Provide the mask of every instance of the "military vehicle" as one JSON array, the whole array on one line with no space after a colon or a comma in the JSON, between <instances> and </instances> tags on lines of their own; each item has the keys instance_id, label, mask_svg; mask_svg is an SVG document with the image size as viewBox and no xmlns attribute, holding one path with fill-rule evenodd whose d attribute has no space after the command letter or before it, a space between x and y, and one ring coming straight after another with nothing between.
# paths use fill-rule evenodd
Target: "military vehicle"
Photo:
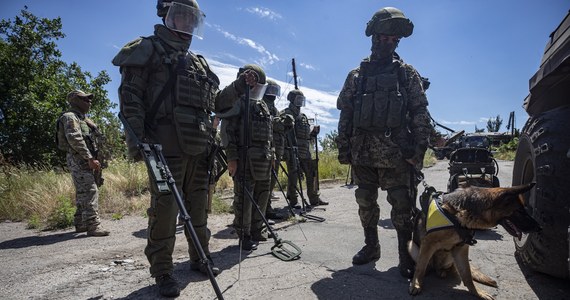
<instances>
[{"instance_id":1,"label":"military vehicle","mask_svg":"<svg viewBox=\"0 0 570 300\"><path fill-rule=\"evenodd\" d=\"M516 253L524 265L536 271L562 278L569 278L570 270L569 252L570 234L570 127L568 123L570 119L570 11L555 30L550 35L538 71L529 79L529 94L524 101L524 107L529 117L521 132L514 164L512 186L536 181L535 188L524 197L528 211L540 224L542 228L540 232L524 235L522 239L515 238Z\"/></svg>"}]
</instances>

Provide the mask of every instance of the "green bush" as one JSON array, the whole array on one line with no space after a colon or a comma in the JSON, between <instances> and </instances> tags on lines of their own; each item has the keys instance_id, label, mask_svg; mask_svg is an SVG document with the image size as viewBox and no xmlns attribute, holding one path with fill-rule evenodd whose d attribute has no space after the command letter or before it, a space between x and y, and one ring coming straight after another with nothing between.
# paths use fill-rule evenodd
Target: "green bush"
<instances>
[{"instance_id":1,"label":"green bush","mask_svg":"<svg viewBox=\"0 0 570 300\"><path fill-rule=\"evenodd\" d=\"M76 207L75 206L70 199L64 196L60 196L57 200L57 205L53 211L49 214L46 224L46 229L61 229L69 227L73 225L74 219L74 215L76 211Z\"/></svg>"}]
</instances>

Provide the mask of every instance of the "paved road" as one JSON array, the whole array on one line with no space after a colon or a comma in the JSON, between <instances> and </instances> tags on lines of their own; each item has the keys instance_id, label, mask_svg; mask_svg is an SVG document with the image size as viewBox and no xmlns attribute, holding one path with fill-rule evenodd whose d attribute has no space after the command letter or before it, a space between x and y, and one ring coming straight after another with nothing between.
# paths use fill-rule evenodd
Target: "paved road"
<instances>
[{"instance_id":1,"label":"paved road","mask_svg":"<svg viewBox=\"0 0 570 300\"><path fill-rule=\"evenodd\" d=\"M241 256L236 246L237 241L227 226L231 221L231 216L212 216L210 222L213 234L211 245L213 258L223 271L216 279L226 299L412 299L408 294L408 281L400 276L397 267L397 243L396 234L389 219L390 209L384 192L380 192L381 216L379 227L382 251L382 258L374 264L355 266L351 265L351 257L363 246L363 235L357 214L357 206L354 200L354 188L342 187L338 184L322 184L322 197L331 203L325 210L316 210L310 213L327 219L323 223L311 221L295 224L284 222L277 224L279 238L291 241L303 249L300 260L288 262L281 261L270 254L273 241L263 242L258 250ZM39 233L23 229L24 225L19 223L0 223L0 295L1 299L157 299L157 294L148 275L148 264L143 254L146 220L139 217L131 217L118 221L104 221L114 234L108 238L77 238L71 231ZM478 243L472 247L470 256L472 263L498 282L499 288L481 287L499 299L570 299L570 282L527 271L522 271L515 257L512 239L501 227L476 234ZM183 289L180 299L213 299L215 294L207 278L189 270L187 250L179 232L174 258L176 264L175 277L182 283ZM457 299L470 296L457 277L441 279L430 273L425 281L425 290L415 299ZM446 161L440 161L435 166L425 170L426 182L440 190L445 190L448 174ZM512 162L500 162L499 177L503 186L511 185ZM285 204L282 199L273 203L275 208Z\"/></svg>"}]
</instances>

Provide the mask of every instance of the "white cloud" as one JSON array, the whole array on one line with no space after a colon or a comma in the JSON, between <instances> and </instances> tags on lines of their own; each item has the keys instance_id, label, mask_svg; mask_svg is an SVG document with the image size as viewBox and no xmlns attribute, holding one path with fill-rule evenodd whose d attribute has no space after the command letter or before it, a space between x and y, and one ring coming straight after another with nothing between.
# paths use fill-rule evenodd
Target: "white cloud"
<instances>
[{"instance_id":1,"label":"white cloud","mask_svg":"<svg viewBox=\"0 0 570 300\"><path fill-rule=\"evenodd\" d=\"M277 20L282 18L283 17L279 14L269 9L261 7L250 7L252 8L247 8L246 11L262 18L266 18L273 21Z\"/></svg>"},{"instance_id":2,"label":"white cloud","mask_svg":"<svg viewBox=\"0 0 570 300\"><path fill-rule=\"evenodd\" d=\"M472 125L477 124L477 122L471 121L463 121L465 120L457 121L452 121L442 120L438 122L447 125Z\"/></svg>"},{"instance_id":3,"label":"white cloud","mask_svg":"<svg viewBox=\"0 0 570 300\"><path fill-rule=\"evenodd\" d=\"M302 63L299 65L307 69L311 70L315 70L317 69L313 66L309 64L303 63Z\"/></svg>"},{"instance_id":4,"label":"white cloud","mask_svg":"<svg viewBox=\"0 0 570 300\"><path fill-rule=\"evenodd\" d=\"M247 46L253 49L264 56L255 62L262 66L274 64L276 62L280 61L278 56L270 52L262 45L248 38L244 38L236 36L233 34L224 30L218 25L212 26L225 37L241 45Z\"/></svg>"}]
</instances>

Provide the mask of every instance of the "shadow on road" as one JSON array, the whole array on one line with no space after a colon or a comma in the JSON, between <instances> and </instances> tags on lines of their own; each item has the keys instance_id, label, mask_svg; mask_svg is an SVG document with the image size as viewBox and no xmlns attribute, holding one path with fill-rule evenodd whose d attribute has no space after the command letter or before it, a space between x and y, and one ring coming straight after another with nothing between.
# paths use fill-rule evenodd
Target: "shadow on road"
<instances>
[{"instance_id":1,"label":"shadow on road","mask_svg":"<svg viewBox=\"0 0 570 300\"><path fill-rule=\"evenodd\" d=\"M34 236L18 238L11 240L5 241L0 243L0 249L16 249L25 248L33 246L40 246L49 245L66 241L68 240L88 237L84 234L78 234L74 232L67 232L65 233L61 233L51 234L43 236Z\"/></svg>"},{"instance_id":2,"label":"shadow on road","mask_svg":"<svg viewBox=\"0 0 570 300\"><path fill-rule=\"evenodd\" d=\"M412 299L413 297L408 294L409 281L401 276L397 267L393 267L385 271L378 271L372 263L360 266L353 266L347 269L339 270L332 273L332 278L326 278L316 282L310 287L318 299ZM453 288L462 283L458 276L451 276L447 278L439 278L430 272L425 279L425 290L420 294L427 298L452 299L460 299L468 296L468 291Z\"/></svg>"}]
</instances>

